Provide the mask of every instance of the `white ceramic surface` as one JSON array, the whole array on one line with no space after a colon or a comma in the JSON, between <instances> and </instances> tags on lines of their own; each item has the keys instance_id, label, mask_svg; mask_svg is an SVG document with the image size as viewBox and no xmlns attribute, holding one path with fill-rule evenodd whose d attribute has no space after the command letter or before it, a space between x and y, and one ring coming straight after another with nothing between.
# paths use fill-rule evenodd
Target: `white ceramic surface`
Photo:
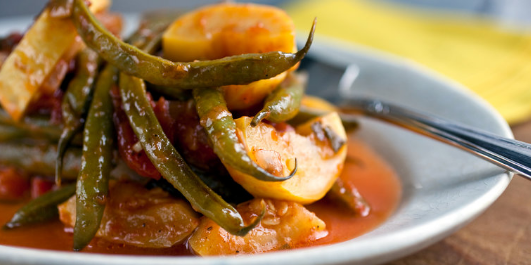
<instances>
[{"instance_id":1,"label":"white ceramic surface","mask_svg":"<svg viewBox=\"0 0 531 265\"><path fill-rule=\"evenodd\" d=\"M382 226L360 237L339 244L251 256L210 258L189 257L185 258L120 256L47 251L0 246L0 264L196 264L378 264L404 256L438 241L461 227L485 210L501 194L508 184L512 175L467 153L390 125L361 117L360 136L383 156L398 171L403 187L403 197L397 210ZM311 57L325 67L341 69L353 63L360 67L360 74L350 94L372 96L484 129L503 136L512 137L509 127L491 107L459 85L409 61L377 53L368 49L348 47L340 43L333 43L317 39L311 50ZM24 19L18 20L0 20L0 35L14 28L25 29ZM333 97L337 91L325 88L316 92ZM324 73L317 72L312 75L322 75L321 79L332 78Z\"/></svg>"}]
</instances>

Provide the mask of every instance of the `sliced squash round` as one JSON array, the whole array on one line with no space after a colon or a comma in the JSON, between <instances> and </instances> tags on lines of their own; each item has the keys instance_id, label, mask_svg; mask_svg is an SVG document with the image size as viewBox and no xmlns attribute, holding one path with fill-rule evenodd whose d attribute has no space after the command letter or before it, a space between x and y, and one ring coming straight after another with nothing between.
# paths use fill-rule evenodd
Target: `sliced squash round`
<instances>
[{"instance_id":1,"label":"sliced squash round","mask_svg":"<svg viewBox=\"0 0 531 265\"><path fill-rule=\"evenodd\" d=\"M244 145L250 157L259 165L274 175L281 176L288 175L297 165L297 172L291 179L280 182L266 182L258 180L249 175L245 174L226 165L229 172L234 180L241 185L250 193L256 197L270 198L297 202L307 204L321 199L331 187L341 173L346 156L346 133L337 112L333 112L317 118L298 126L293 130L277 131L274 126L265 123L261 123L254 127L250 126L251 117L242 117L236 120L238 136L240 140Z\"/></svg>"},{"instance_id":2,"label":"sliced squash round","mask_svg":"<svg viewBox=\"0 0 531 265\"><path fill-rule=\"evenodd\" d=\"M222 3L201 8L186 14L175 21L166 31L163 36L163 49L164 57L170 60L184 62L198 60L211 60L236 55L251 53L263 53L275 51L288 52L293 52L297 50L295 40L295 27L290 17L282 10L274 7L254 4ZM224 87L225 97L229 109L245 109L260 102L286 78L286 72L275 77L257 81L247 85L236 85Z\"/></svg>"}]
</instances>

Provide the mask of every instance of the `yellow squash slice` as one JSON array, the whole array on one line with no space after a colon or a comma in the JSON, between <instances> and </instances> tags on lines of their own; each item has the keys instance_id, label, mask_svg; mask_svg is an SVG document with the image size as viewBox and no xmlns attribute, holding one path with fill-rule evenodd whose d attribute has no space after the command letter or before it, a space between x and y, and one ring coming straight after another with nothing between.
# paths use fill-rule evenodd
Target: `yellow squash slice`
<instances>
[{"instance_id":1,"label":"yellow squash slice","mask_svg":"<svg viewBox=\"0 0 531 265\"><path fill-rule=\"evenodd\" d=\"M250 126L251 117L243 117L236 120L240 141L244 144L249 155L257 164L271 173L280 176L286 176L292 171L297 160L297 172L291 179L280 182L266 182L258 180L251 176L245 174L230 167L226 167L234 180L241 185L250 193L256 197L271 198L296 202L306 204L316 201L322 198L330 188L341 173L347 150L345 143L336 152L333 148L333 144L326 135L326 130L333 134L336 141L346 142L347 137L337 112L332 112L321 117L309 121L299 126L293 131L277 132L274 127L268 124L262 123L254 127Z\"/></svg>"},{"instance_id":2,"label":"yellow squash slice","mask_svg":"<svg viewBox=\"0 0 531 265\"><path fill-rule=\"evenodd\" d=\"M262 53L274 51L289 52L296 52L295 29L292 20L285 12L275 7L252 4L223 3L202 8L187 14L175 21L163 35L163 48L164 56L170 60L183 62L197 60L208 60L222 58L228 56L252 53ZM283 73L278 76L244 85L224 86L225 98L229 109L245 109L260 102L285 79L287 73Z\"/></svg>"},{"instance_id":3,"label":"yellow squash slice","mask_svg":"<svg viewBox=\"0 0 531 265\"><path fill-rule=\"evenodd\" d=\"M76 45L76 39L77 33L75 27L68 18L56 18L50 17L48 9L45 9L26 33L21 41L15 49L8 57L0 70L0 102L5 110L9 113L14 120L19 120L23 115L28 105L39 93L39 89L53 71L58 63L66 53L70 52L73 45ZM99 12L107 9L110 4L110 0L92 0L90 8L93 12Z\"/></svg>"},{"instance_id":4,"label":"yellow squash slice","mask_svg":"<svg viewBox=\"0 0 531 265\"><path fill-rule=\"evenodd\" d=\"M223 229L213 221L203 216L198 227L189 240L189 245L195 253L204 256L221 255L250 254L261 253L283 249L288 249L300 246L316 240L327 235L326 224L313 213L309 211L303 206L297 203L265 199L266 211L264 217L258 225L246 235L241 237L230 234ZM256 216L262 209L261 199L255 199L238 205L237 208L247 223L252 222Z\"/></svg>"}]
</instances>

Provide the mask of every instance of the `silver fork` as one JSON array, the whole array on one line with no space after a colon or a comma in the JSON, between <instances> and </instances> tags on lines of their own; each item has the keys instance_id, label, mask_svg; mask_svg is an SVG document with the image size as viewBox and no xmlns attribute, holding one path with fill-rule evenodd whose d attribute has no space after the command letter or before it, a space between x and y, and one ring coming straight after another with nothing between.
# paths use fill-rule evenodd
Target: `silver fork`
<instances>
[{"instance_id":1,"label":"silver fork","mask_svg":"<svg viewBox=\"0 0 531 265\"><path fill-rule=\"evenodd\" d=\"M351 119L350 114L361 114L394 124L404 128L454 146L471 153L490 162L510 171L517 173L526 178L531 180L531 144L503 137L428 114L388 103L377 99L367 98L353 97L349 91L360 72L359 68L355 65L350 65L346 70L339 83L339 92L342 98L346 99L342 108L343 116L342 118Z\"/></svg>"}]
</instances>

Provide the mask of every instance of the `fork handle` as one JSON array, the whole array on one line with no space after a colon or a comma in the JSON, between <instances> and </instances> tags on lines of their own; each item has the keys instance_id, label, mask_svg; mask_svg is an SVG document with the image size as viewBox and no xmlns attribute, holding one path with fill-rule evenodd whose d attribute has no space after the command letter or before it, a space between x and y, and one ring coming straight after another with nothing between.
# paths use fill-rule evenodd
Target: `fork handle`
<instances>
[{"instance_id":1,"label":"fork handle","mask_svg":"<svg viewBox=\"0 0 531 265\"><path fill-rule=\"evenodd\" d=\"M362 98L356 98L347 100L342 112L346 114L357 114L361 113L380 120L386 121L429 137L460 148L512 172L518 173L526 178L531 180L531 145L520 141L506 138L487 132L447 120L431 115L425 114L409 109L391 104L378 100Z\"/></svg>"}]
</instances>

